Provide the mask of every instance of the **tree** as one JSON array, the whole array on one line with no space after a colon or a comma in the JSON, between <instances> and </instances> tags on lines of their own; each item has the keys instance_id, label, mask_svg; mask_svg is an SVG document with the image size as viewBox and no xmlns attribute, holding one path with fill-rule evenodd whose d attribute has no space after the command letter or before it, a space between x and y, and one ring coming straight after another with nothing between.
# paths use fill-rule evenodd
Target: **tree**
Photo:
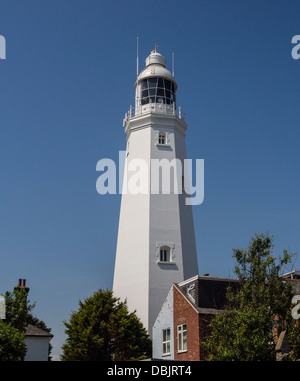
<instances>
[{"instance_id":1,"label":"tree","mask_svg":"<svg viewBox=\"0 0 300 381\"><path fill-rule=\"evenodd\" d=\"M211 334L202 345L204 350L208 353L208 360L236 360L240 361L275 360L276 356L274 337L274 331L278 336L282 330L287 330L290 334L290 339L300 336L299 324L291 316L292 285L288 282L284 282L280 276L284 266L290 264L292 256L284 249L282 257L277 258L271 255L273 250L273 238L266 234L256 234L251 239L248 249L233 249L233 256L236 260L234 271L240 281L237 291L229 288L227 294L228 304L224 307L224 312L214 318L210 323ZM299 343L294 340L292 344L294 356L299 352Z\"/></svg>"},{"instance_id":2,"label":"tree","mask_svg":"<svg viewBox=\"0 0 300 381\"><path fill-rule=\"evenodd\" d=\"M25 356L26 351L26 347L24 341L24 332L22 332L17 329L8 323L4 323L1 319L0 321L0 361L18 361Z\"/></svg>"},{"instance_id":3,"label":"tree","mask_svg":"<svg viewBox=\"0 0 300 381\"><path fill-rule=\"evenodd\" d=\"M128 313L127 302L122 302L117 298L113 297L112 291L100 289L91 296L85 299L84 302L79 301L79 306L78 310L72 313L70 319L69 323L64 321L66 328L65 332L68 336L65 343L62 348L63 350L62 361L84 361L127 360L144 358L150 356L151 352L151 341L145 329L135 313Z\"/></svg>"},{"instance_id":4,"label":"tree","mask_svg":"<svg viewBox=\"0 0 300 381\"><path fill-rule=\"evenodd\" d=\"M5 321L0 319L0 361L18 361L24 358L27 349L24 341L26 329L29 323L50 333L51 329L46 326L46 324L35 317L30 313L34 307L35 303L31 304L28 300L28 289L21 287L15 287L13 292L6 291L5 295L6 315ZM49 343L49 355L52 347Z\"/></svg>"},{"instance_id":5,"label":"tree","mask_svg":"<svg viewBox=\"0 0 300 381\"><path fill-rule=\"evenodd\" d=\"M27 300L27 294L25 290L21 288L15 288L12 293L8 291L5 293L6 311L6 320L0 320L0 361L17 361L24 357L26 352L26 347L24 341L24 336L27 323L27 317L28 313L33 307Z\"/></svg>"}]
</instances>

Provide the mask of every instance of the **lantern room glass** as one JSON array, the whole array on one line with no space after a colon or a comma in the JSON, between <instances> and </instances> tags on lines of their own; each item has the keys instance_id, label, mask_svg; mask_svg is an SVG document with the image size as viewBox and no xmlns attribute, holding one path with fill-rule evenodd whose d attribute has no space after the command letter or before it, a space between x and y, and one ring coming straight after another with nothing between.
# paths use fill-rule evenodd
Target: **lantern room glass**
<instances>
[{"instance_id":1,"label":"lantern room glass","mask_svg":"<svg viewBox=\"0 0 300 381\"><path fill-rule=\"evenodd\" d=\"M141 104L144 105L150 103L160 103L169 104L169 105L174 103L176 105L175 87L173 82L164 78L156 77L158 78L151 78L145 79L141 81Z\"/></svg>"}]
</instances>

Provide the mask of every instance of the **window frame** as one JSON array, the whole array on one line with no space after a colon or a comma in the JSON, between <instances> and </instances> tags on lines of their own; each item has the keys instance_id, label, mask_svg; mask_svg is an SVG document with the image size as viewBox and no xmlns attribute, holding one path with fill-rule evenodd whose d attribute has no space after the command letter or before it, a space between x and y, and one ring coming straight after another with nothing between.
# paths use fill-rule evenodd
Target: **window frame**
<instances>
[{"instance_id":1,"label":"window frame","mask_svg":"<svg viewBox=\"0 0 300 381\"><path fill-rule=\"evenodd\" d=\"M150 103L154 103L171 105L175 104L174 105L176 109L176 92L174 83L170 80L159 76L157 77L151 77L141 80L140 89L140 93L139 93L141 101L140 101L142 106Z\"/></svg>"},{"instance_id":2,"label":"window frame","mask_svg":"<svg viewBox=\"0 0 300 381\"><path fill-rule=\"evenodd\" d=\"M170 138L171 140L171 133L167 131L161 130L156 130L155 135L155 145L156 145L158 149L169 148L171 147Z\"/></svg>"},{"instance_id":3,"label":"window frame","mask_svg":"<svg viewBox=\"0 0 300 381\"><path fill-rule=\"evenodd\" d=\"M187 325L186 323L182 323L182 324L177 325L177 352L180 353L187 352ZM184 339L185 337L185 341Z\"/></svg>"},{"instance_id":4,"label":"window frame","mask_svg":"<svg viewBox=\"0 0 300 381\"><path fill-rule=\"evenodd\" d=\"M157 242L156 245L156 263L163 266L165 265L167 266L172 265L176 265L174 250L175 250L175 245L174 243L166 242ZM165 259L160 255L162 255L161 251L166 249L167 253L166 261L163 260L163 261L160 259Z\"/></svg>"},{"instance_id":5,"label":"window frame","mask_svg":"<svg viewBox=\"0 0 300 381\"><path fill-rule=\"evenodd\" d=\"M196 293L195 284L191 284L191 285L187 287L187 293L189 297L193 300L194 303L196 298Z\"/></svg>"},{"instance_id":6,"label":"window frame","mask_svg":"<svg viewBox=\"0 0 300 381\"><path fill-rule=\"evenodd\" d=\"M165 263L171 262L170 253L170 248L169 248L166 246L160 248L160 262Z\"/></svg>"},{"instance_id":7,"label":"window frame","mask_svg":"<svg viewBox=\"0 0 300 381\"><path fill-rule=\"evenodd\" d=\"M163 356L167 356L171 354L171 331L170 327L168 328L162 329L162 354ZM169 349L169 351L165 351L165 349ZM168 330L168 335L167 333ZM165 338L164 336L165 333Z\"/></svg>"},{"instance_id":8,"label":"window frame","mask_svg":"<svg viewBox=\"0 0 300 381\"><path fill-rule=\"evenodd\" d=\"M166 137L167 139L166 133L163 132L159 132L158 137L158 144L161 145L166 145Z\"/></svg>"}]
</instances>

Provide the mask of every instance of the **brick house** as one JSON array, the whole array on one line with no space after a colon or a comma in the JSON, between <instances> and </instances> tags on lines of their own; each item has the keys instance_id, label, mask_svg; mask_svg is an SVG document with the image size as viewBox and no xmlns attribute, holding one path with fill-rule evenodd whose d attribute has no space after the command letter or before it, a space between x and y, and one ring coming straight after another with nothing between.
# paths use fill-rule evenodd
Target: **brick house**
<instances>
[{"instance_id":1,"label":"brick house","mask_svg":"<svg viewBox=\"0 0 300 381\"><path fill-rule=\"evenodd\" d=\"M208 275L196 276L180 283L173 284L154 324L152 332L153 344L153 359L170 360L205 360L206 355L201 348L200 344L209 333L209 324L212 318L217 314L221 312L226 300L226 293L228 286L235 287L239 281L235 279L213 277Z\"/></svg>"}]
</instances>

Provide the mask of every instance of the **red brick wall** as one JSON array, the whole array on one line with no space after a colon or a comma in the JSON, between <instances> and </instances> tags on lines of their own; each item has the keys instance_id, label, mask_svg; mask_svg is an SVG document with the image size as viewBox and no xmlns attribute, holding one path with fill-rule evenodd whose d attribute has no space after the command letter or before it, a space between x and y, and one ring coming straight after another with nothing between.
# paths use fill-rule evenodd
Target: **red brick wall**
<instances>
[{"instance_id":1,"label":"red brick wall","mask_svg":"<svg viewBox=\"0 0 300 381\"><path fill-rule=\"evenodd\" d=\"M173 288L174 296L173 302L174 336L174 360L200 360L199 329L199 325L198 314L196 311L185 298L177 289L174 285ZM177 340L177 326L186 323L187 329L187 351L182 353L178 353Z\"/></svg>"}]
</instances>

